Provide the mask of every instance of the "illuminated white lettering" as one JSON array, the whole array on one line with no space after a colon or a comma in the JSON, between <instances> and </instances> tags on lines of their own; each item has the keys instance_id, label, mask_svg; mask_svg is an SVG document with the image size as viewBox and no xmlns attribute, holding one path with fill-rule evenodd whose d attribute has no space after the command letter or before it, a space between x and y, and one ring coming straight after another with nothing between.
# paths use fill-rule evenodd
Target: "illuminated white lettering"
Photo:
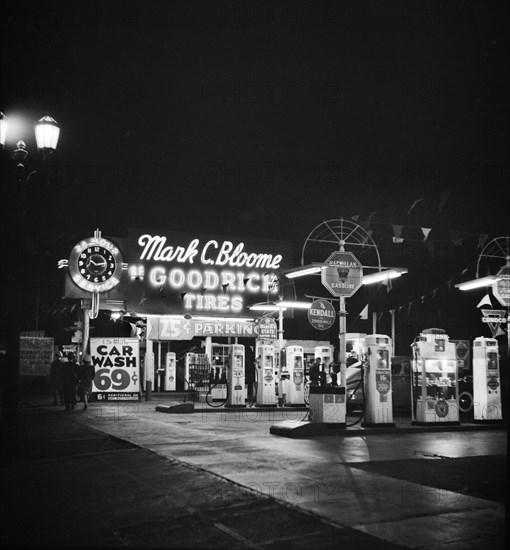
<instances>
[{"instance_id":1,"label":"illuminated white lettering","mask_svg":"<svg viewBox=\"0 0 510 550\"><path fill-rule=\"evenodd\" d=\"M195 300L196 296L196 295L189 293L187 293L184 297L183 302L184 300L184 307L187 309L191 309L193 306L193 301Z\"/></svg>"},{"instance_id":2,"label":"illuminated white lettering","mask_svg":"<svg viewBox=\"0 0 510 550\"><path fill-rule=\"evenodd\" d=\"M204 272L204 288L211 289L218 288L219 284L219 276L216 272L208 270Z\"/></svg>"},{"instance_id":3,"label":"illuminated white lettering","mask_svg":"<svg viewBox=\"0 0 510 550\"><path fill-rule=\"evenodd\" d=\"M274 284L275 282L275 278L274 274L264 274L263 277L262 292L267 293L269 292L275 294L278 292L278 284Z\"/></svg>"},{"instance_id":4,"label":"illuminated white lettering","mask_svg":"<svg viewBox=\"0 0 510 550\"><path fill-rule=\"evenodd\" d=\"M202 264L207 265L215 264L213 263L215 262L211 259L206 257L209 246L213 245L217 250L218 246L218 242L214 240L209 240L205 245L202 252L201 256L201 260Z\"/></svg>"},{"instance_id":5,"label":"illuminated white lettering","mask_svg":"<svg viewBox=\"0 0 510 550\"><path fill-rule=\"evenodd\" d=\"M146 234L138 238L138 244L144 247L140 256L141 260L145 259L148 260L153 259L157 261L165 261L169 262L175 259L180 263L188 262L193 263L194 256L198 253L197 248L199 243L198 239L193 240L189 245L187 249L183 247L164 246L168 238L157 235L153 236Z\"/></svg>"},{"instance_id":6,"label":"illuminated white lettering","mask_svg":"<svg viewBox=\"0 0 510 550\"><path fill-rule=\"evenodd\" d=\"M243 300L241 296L233 296L231 300L231 310L237 312L241 311L243 306Z\"/></svg>"},{"instance_id":7,"label":"illuminated white lettering","mask_svg":"<svg viewBox=\"0 0 510 550\"><path fill-rule=\"evenodd\" d=\"M197 270L190 270L187 276L187 283L189 287L190 288L194 290L200 288L202 285L202 274Z\"/></svg>"},{"instance_id":8,"label":"illuminated white lettering","mask_svg":"<svg viewBox=\"0 0 510 550\"><path fill-rule=\"evenodd\" d=\"M160 267L155 267L150 271L149 278L150 282L154 285L158 286L164 284L166 281L166 277L164 268Z\"/></svg>"},{"instance_id":9,"label":"illuminated white lettering","mask_svg":"<svg viewBox=\"0 0 510 550\"><path fill-rule=\"evenodd\" d=\"M184 253L184 250L180 253L177 260L181 263L189 262L189 263L193 264L194 257L198 254L197 248L199 243L199 239L193 239L190 243Z\"/></svg>"},{"instance_id":10,"label":"illuminated white lettering","mask_svg":"<svg viewBox=\"0 0 510 550\"><path fill-rule=\"evenodd\" d=\"M216 300L215 296L211 295L206 295L205 298L205 302L204 309L209 310L215 310L216 308Z\"/></svg>"},{"instance_id":11,"label":"illuminated white lettering","mask_svg":"<svg viewBox=\"0 0 510 550\"><path fill-rule=\"evenodd\" d=\"M184 285L186 278L184 271L181 269L175 268L170 271L169 276L169 282L171 286L178 288L182 287Z\"/></svg>"},{"instance_id":12,"label":"illuminated white lettering","mask_svg":"<svg viewBox=\"0 0 510 550\"><path fill-rule=\"evenodd\" d=\"M259 274L256 272L250 272L247 276L248 280L245 286L246 290L253 293L260 292L261 289L259 284L260 278Z\"/></svg>"},{"instance_id":13,"label":"illuminated white lettering","mask_svg":"<svg viewBox=\"0 0 510 550\"><path fill-rule=\"evenodd\" d=\"M204 265L212 265L238 267L243 266L270 269L278 269L282 259L282 255L248 253L244 251L244 243L238 243L235 247L231 241L223 241L221 248L216 240L210 240L203 246L200 256L200 262ZM166 245L168 239L164 236L146 234L139 236L138 243L142 248L139 260L152 260L170 262L174 261L193 264L199 248L200 243L199 239L193 239L187 247ZM88 247L91 242L102 244L103 240L95 241L82 241L74 248L79 252ZM108 242L104 241L109 250L115 253L119 250ZM209 257L211 248L219 251L215 259Z\"/></svg>"},{"instance_id":14,"label":"illuminated white lettering","mask_svg":"<svg viewBox=\"0 0 510 550\"><path fill-rule=\"evenodd\" d=\"M229 310L229 299L227 296L223 295L219 295L218 297L217 295L217 308L218 310L227 311Z\"/></svg>"},{"instance_id":15,"label":"illuminated white lettering","mask_svg":"<svg viewBox=\"0 0 510 550\"><path fill-rule=\"evenodd\" d=\"M234 250L231 256L229 261L229 265L233 266L241 266L242 262L236 260L235 258L240 254L244 247L244 246L243 242L237 245L237 246Z\"/></svg>"},{"instance_id":16,"label":"illuminated white lettering","mask_svg":"<svg viewBox=\"0 0 510 550\"><path fill-rule=\"evenodd\" d=\"M233 248L233 244L229 241L224 241L224 242L216 259L216 264L219 265L225 265L228 261L229 257L229 253L231 252Z\"/></svg>"},{"instance_id":17,"label":"illuminated white lettering","mask_svg":"<svg viewBox=\"0 0 510 550\"><path fill-rule=\"evenodd\" d=\"M166 237L153 236L146 234L141 236L138 240L138 244L144 248L140 256L140 260L147 259L147 260L151 259L155 252L159 251L163 245L166 241Z\"/></svg>"},{"instance_id":18,"label":"illuminated white lettering","mask_svg":"<svg viewBox=\"0 0 510 550\"><path fill-rule=\"evenodd\" d=\"M222 286L224 285L228 285L232 284L232 288L228 289L231 290L237 290L235 283L236 276L234 272L225 270L221 272L221 282Z\"/></svg>"}]
</instances>

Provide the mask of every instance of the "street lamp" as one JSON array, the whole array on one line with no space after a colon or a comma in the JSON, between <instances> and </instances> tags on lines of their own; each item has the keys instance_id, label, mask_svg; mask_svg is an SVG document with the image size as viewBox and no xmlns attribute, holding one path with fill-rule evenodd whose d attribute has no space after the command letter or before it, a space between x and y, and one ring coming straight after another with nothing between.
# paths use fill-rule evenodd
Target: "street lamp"
<instances>
[{"instance_id":1,"label":"street lamp","mask_svg":"<svg viewBox=\"0 0 510 550\"><path fill-rule=\"evenodd\" d=\"M60 133L60 128L57 122L50 116L46 115L37 121L34 126L36 141L38 150L44 153L52 153L56 150ZM6 143L9 123L7 117L0 111L0 144L2 149L4 148ZM26 151L25 158L29 154L26 150L26 143L21 139L17 144L17 148Z\"/></svg>"},{"instance_id":2,"label":"street lamp","mask_svg":"<svg viewBox=\"0 0 510 550\"><path fill-rule=\"evenodd\" d=\"M20 365L19 342L21 320L19 299L23 283L20 279L21 268L17 271L9 271L7 284L7 313L5 382L3 387L2 414L0 424L2 439L2 449L5 454L16 455L19 449L18 403L19 397L19 369ZM16 204L5 201L6 210L2 214L2 220L6 225L6 237L10 237L7 243L6 265L21 266L28 257L24 248L24 239L20 239L19 230L26 236L28 232L28 221L24 213L26 209L25 198L28 185L32 176L38 173L36 169L26 174L26 160L29 154L25 142L19 139L11 157L16 166L18 185L13 190L16 197ZM47 114L35 123L35 135L38 150L44 160L56 149L60 132L57 122ZM4 151L8 135L8 118L0 111L0 147Z\"/></svg>"}]
</instances>

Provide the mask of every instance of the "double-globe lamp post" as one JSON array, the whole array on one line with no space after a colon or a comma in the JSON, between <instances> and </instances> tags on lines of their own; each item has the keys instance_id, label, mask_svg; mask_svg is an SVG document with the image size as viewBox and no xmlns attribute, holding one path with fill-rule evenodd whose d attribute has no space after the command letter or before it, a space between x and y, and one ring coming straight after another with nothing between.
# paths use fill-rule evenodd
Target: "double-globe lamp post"
<instances>
[{"instance_id":1,"label":"double-globe lamp post","mask_svg":"<svg viewBox=\"0 0 510 550\"><path fill-rule=\"evenodd\" d=\"M30 234L28 227L30 222L24 213L27 209L27 190L30 179L38 170L26 171L26 161L29 154L25 142L19 139L9 161L14 161L17 174L17 181L11 194L17 199L11 204L5 204L2 216L5 229L4 242L7 246L3 260L10 266L8 278L5 282L7 304L6 327L4 334L6 351L2 392L2 411L0 419L0 426L2 454L15 457L19 451L20 435L18 413L19 391L20 355L19 340L21 323L20 298L23 285L22 274L25 260L23 242L17 234L20 230L25 235ZM56 150L60 132L59 124L47 114L35 123L35 136L38 150L43 162ZM0 111L0 145L3 155L8 156L5 147L9 132L8 118ZM2 159L5 167L8 163Z\"/></svg>"}]
</instances>

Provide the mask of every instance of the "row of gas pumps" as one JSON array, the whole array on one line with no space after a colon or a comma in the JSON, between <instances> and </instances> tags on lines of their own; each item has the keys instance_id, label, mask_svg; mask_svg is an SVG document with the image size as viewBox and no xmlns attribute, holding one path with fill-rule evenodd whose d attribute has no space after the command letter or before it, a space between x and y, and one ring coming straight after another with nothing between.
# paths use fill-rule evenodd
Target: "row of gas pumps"
<instances>
[{"instance_id":1,"label":"row of gas pumps","mask_svg":"<svg viewBox=\"0 0 510 550\"><path fill-rule=\"evenodd\" d=\"M315 414L315 421L345 422L346 410L345 388L334 391L312 389L305 368L304 347L290 344L280 351L272 344L257 342L255 350L255 396L252 404L262 407L291 406L316 408L317 394L321 394L321 407L329 407L329 414ZM412 368L411 389L413 424L459 423L458 378L455 344L442 329L427 329L422 331L412 344ZM206 354L187 353L185 357L185 378L198 392L207 393L216 390L215 396L227 407L245 407L247 400L245 381L245 347L240 344L224 345L227 351L223 367L211 365ZM387 426L393 424L392 383L391 363L392 351L392 340L386 335L365 335L361 376L365 403L364 410L365 426ZM474 420L482 422L502 420L501 385L497 339L480 337L473 341L473 384ZM313 357L321 375L317 386L328 387L337 386L332 346L317 346ZM163 386L164 391L176 391L176 354L170 351L166 356Z\"/></svg>"}]
</instances>

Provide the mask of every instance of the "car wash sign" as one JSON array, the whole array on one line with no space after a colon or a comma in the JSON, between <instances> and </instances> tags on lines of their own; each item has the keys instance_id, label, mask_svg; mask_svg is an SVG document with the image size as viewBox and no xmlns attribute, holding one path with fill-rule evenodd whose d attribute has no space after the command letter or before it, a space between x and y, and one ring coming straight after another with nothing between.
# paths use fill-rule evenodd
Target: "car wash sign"
<instances>
[{"instance_id":1,"label":"car wash sign","mask_svg":"<svg viewBox=\"0 0 510 550\"><path fill-rule=\"evenodd\" d=\"M207 316L233 317L243 315L254 316L246 305L268 299L268 295L275 295L279 292L277 272L283 267L284 255L288 254L289 244L261 239L238 239L231 237L145 230L133 231L129 238L128 262L129 308L139 313L151 314L185 314Z\"/></svg>"},{"instance_id":2,"label":"car wash sign","mask_svg":"<svg viewBox=\"0 0 510 550\"><path fill-rule=\"evenodd\" d=\"M139 342L137 338L91 338L90 342L92 362L95 372L92 391L93 397L99 401L113 401L140 400L140 365Z\"/></svg>"}]
</instances>

